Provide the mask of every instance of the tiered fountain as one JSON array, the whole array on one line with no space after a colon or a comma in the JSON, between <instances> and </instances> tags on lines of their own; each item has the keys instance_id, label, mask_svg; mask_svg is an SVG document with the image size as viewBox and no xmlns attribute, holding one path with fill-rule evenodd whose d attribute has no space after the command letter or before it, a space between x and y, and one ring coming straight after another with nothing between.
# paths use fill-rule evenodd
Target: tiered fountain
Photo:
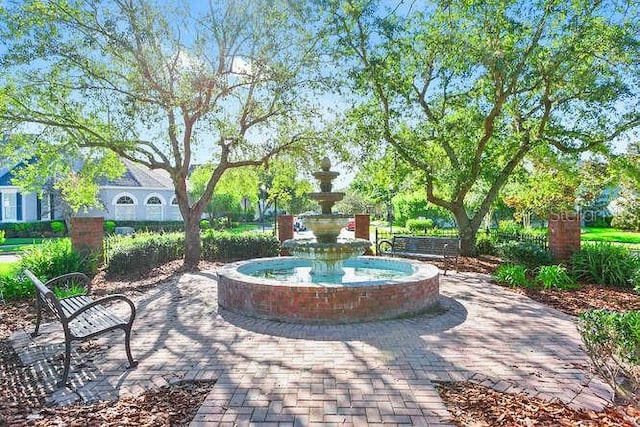
<instances>
[{"instance_id":1,"label":"tiered fountain","mask_svg":"<svg viewBox=\"0 0 640 427\"><path fill-rule=\"evenodd\" d=\"M325 158L320 165L322 170L313 174L320 182L321 191L308 196L320 203L322 214L304 216L305 225L312 230L315 238L307 239L293 239L283 242L283 246L294 256L257 259L230 264L218 271L218 301L221 308L255 317L302 323L345 323L390 318L418 313L434 308L439 296L439 276L437 268L429 264L392 258L360 256L371 244L368 240L338 237L341 231L348 221L349 216L331 213L333 205L344 197L344 193L332 192L332 180L338 176L337 172L331 171L329 159Z\"/></svg>"},{"instance_id":2,"label":"tiered fountain","mask_svg":"<svg viewBox=\"0 0 640 427\"><path fill-rule=\"evenodd\" d=\"M303 216L304 223L313 233L316 238L304 239L291 239L283 242L283 247L293 255L299 258L308 259L311 263L310 275L313 281L319 282L326 281L340 282L340 278L345 274L342 264L344 260L354 258L363 254L367 248L371 246L371 242L367 240L354 238L337 238L348 222L349 215L332 214L332 208L335 203L343 199L345 193L332 192L332 181L340 174L330 170L331 165L329 159L325 157L321 164L322 170L313 174L320 182L321 192L311 193L307 196L319 203L321 207L321 214Z\"/></svg>"}]
</instances>

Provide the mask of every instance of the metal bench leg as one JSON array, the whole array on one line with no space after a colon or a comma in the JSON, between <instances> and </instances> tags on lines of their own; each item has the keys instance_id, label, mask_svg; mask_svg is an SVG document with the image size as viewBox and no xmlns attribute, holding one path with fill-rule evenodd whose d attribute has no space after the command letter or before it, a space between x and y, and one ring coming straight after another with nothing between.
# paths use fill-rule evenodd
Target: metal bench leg
<instances>
[{"instance_id":1,"label":"metal bench leg","mask_svg":"<svg viewBox=\"0 0 640 427\"><path fill-rule=\"evenodd\" d=\"M71 344L70 340L65 340L65 344L64 371L61 380L57 383L57 387L62 387L66 384L70 368Z\"/></svg>"},{"instance_id":2,"label":"metal bench leg","mask_svg":"<svg viewBox=\"0 0 640 427\"><path fill-rule=\"evenodd\" d=\"M132 330L129 329L125 330L125 348L126 352L129 362L129 368L133 368L137 366L138 362L133 360L130 347L130 339L131 331Z\"/></svg>"},{"instance_id":3,"label":"metal bench leg","mask_svg":"<svg viewBox=\"0 0 640 427\"><path fill-rule=\"evenodd\" d=\"M31 337L35 337L38 336L39 332L39 328L41 321L42 315L42 311L40 307L38 307L37 316L35 327L34 331L31 333Z\"/></svg>"}]
</instances>

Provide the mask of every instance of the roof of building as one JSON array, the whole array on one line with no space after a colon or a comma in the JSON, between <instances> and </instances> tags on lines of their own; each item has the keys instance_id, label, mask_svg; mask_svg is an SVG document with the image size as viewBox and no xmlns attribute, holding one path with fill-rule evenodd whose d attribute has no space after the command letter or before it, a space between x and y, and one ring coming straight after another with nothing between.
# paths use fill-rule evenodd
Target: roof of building
<instances>
[{"instance_id":1,"label":"roof of building","mask_svg":"<svg viewBox=\"0 0 640 427\"><path fill-rule=\"evenodd\" d=\"M17 165L11 168L4 167L0 167L0 186L16 186L11 182L14 177L13 171L20 168L24 167L26 162L26 164L32 164L36 161L33 157L25 161L21 162Z\"/></svg>"},{"instance_id":2,"label":"roof of building","mask_svg":"<svg viewBox=\"0 0 640 427\"><path fill-rule=\"evenodd\" d=\"M0 168L0 186L10 186L12 185L10 181L13 177L8 168Z\"/></svg>"},{"instance_id":3,"label":"roof of building","mask_svg":"<svg viewBox=\"0 0 640 427\"><path fill-rule=\"evenodd\" d=\"M153 170L127 160L123 160L126 170L123 176L111 180L104 178L98 180L98 184L102 186L127 187L132 188L167 189L174 190L174 185L170 176L165 170ZM0 168L0 186L14 186L11 181L14 177L12 171L24 165L22 164L10 169L6 168Z\"/></svg>"},{"instance_id":4,"label":"roof of building","mask_svg":"<svg viewBox=\"0 0 640 427\"><path fill-rule=\"evenodd\" d=\"M102 186L129 187L151 188L164 189L174 189L174 184L169 174L165 170L155 169L150 169L138 164L132 162L128 160L122 160L126 168L125 174L120 177L112 180L104 178L97 183Z\"/></svg>"}]
</instances>

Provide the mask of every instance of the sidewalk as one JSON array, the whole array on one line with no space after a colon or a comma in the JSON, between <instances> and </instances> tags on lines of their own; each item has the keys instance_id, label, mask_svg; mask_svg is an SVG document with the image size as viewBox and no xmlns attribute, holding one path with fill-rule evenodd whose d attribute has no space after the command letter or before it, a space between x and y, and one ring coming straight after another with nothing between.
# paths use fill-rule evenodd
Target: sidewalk
<instances>
[{"instance_id":1,"label":"sidewalk","mask_svg":"<svg viewBox=\"0 0 640 427\"><path fill-rule=\"evenodd\" d=\"M175 283L163 284L135 297L138 311L131 350L140 363L137 369L127 371L121 333L99 339L89 352L83 352L76 346L72 357L71 388L53 391L51 400L59 403L108 399L185 379L213 379L218 380L192 422L193 426L227 423L242 425L264 422L300 425L351 423L355 425L376 424L449 425L449 415L434 386L437 381L470 380L504 391L521 391L547 399L557 398L576 408L601 409L612 397L611 390L588 373L588 358L580 348L580 338L571 317L490 283L487 276L469 273L441 276L442 314L387 321L335 326L297 325L253 319L218 310L214 273L185 274ZM64 349L58 325L49 325L40 337L32 340L26 331L14 334L11 341L21 357L42 379L50 394L62 364L57 360L54 371L51 360Z\"/></svg>"},{"instance_id":2,"label":"sidewalk","mask_svg":"<svg viewBox=\"0 0 640 427\"><path fill-rule=\"evenodd\" d=\"M15 262L19 260L19 256L14 254L6 254L2 253L4 254L0 254L0 264L5 263L10 263Z\"/></svg>"}]
</instances>

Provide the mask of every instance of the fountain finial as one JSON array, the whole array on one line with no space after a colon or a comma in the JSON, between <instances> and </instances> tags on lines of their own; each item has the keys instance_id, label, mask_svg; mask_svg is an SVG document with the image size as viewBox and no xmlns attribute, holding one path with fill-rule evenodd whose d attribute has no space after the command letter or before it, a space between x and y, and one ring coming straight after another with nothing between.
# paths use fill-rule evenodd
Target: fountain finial
<instances>
[{"instance_id":1,"label":"fountain finial","mask_svg":"<svg viewBox=\"0 0 640 427\"><path fill-rule=\"evenodd\" d=\"M322 160L320 164L320 166L322 171L329 171L331 166L331 164L330 160L326 155Z\"/></svg>"}]
</instances>

